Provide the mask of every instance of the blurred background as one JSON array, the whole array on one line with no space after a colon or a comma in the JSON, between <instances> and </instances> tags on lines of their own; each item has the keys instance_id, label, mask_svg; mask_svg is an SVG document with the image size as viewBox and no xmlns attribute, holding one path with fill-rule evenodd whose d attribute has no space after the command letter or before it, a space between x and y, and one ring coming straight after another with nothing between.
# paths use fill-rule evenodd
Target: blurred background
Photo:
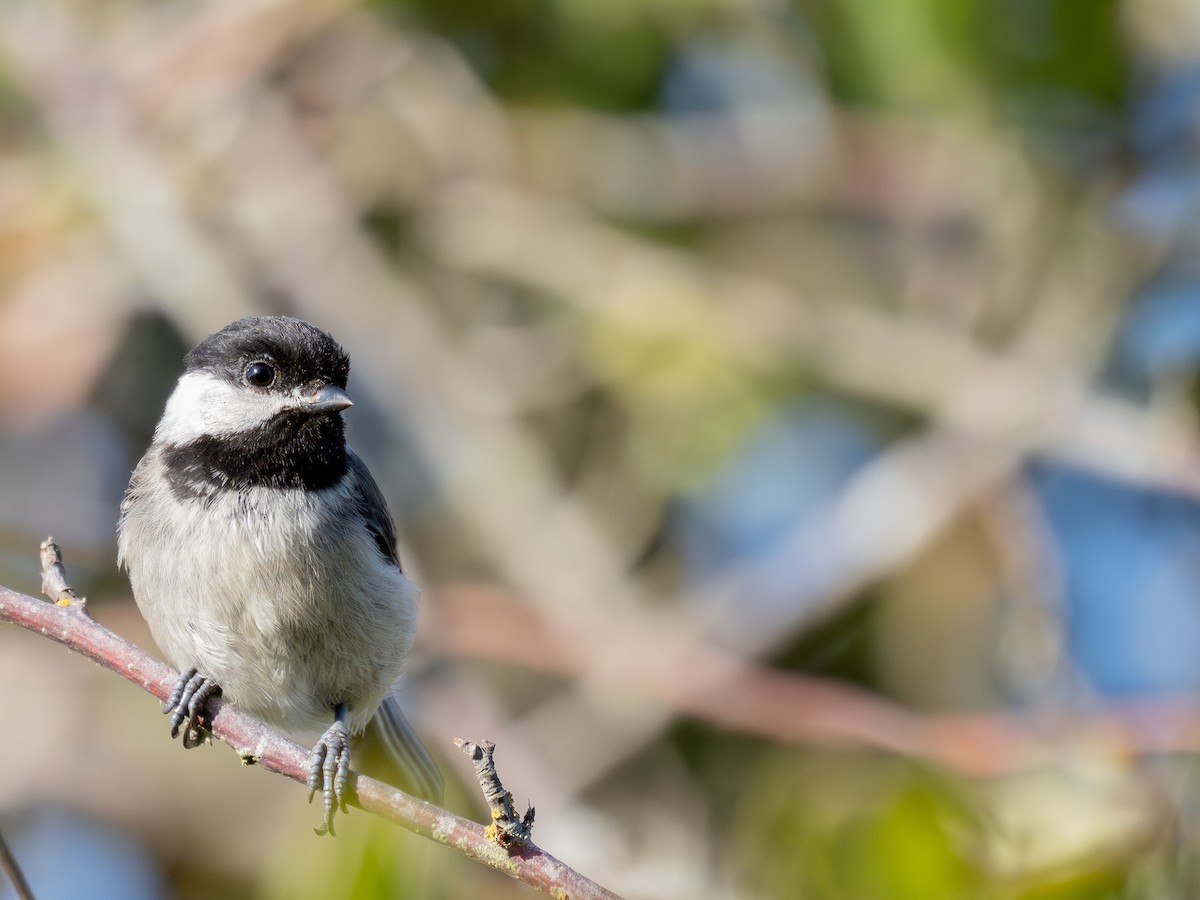
<instances>
[{"instance_id":1,"label":"blurred background","mask_svg":"<svg viewBox=\"0 0 1200 900\"><path fill-rule=\"evenodd\" d=\"M447 805L479 820L487 815L453 736L494 739L505 784L539 810L535 840L574 867L629 898L811 898L817 900L1184 898L1200 896L1200 440L1200 8L1190 0L383 0L104 0L8 0L0 5L0 584L36 594L38 541L53 532L100 622L152 647L114 558L118 502L191 344L246 313L294 313L332 332L352 354L350 437L380 481L401 529L401 557L424 589L421 632L406 684L409 710L452 781ZM333 841L312 836L320 816L294 784L241 766L224 745L184 754L146 694L38 636L3 626L0 640L0 824L42 897L528 897L521 885L353 811Z\"/></svg>"}]
</instances>

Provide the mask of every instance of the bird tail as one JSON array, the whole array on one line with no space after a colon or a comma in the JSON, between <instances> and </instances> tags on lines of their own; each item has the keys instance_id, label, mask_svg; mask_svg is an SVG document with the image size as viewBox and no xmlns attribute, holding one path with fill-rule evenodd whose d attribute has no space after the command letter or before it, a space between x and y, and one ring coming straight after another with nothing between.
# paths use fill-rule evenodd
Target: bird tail
<instances>
[{"instance_id":1,"label":"bird tail","mask_svg":"<svg viewBox=\"0 0 1200 900\"><path fill-rule=\"evenodd\" d=\"M358 760L356 767L365 774L393 785L408 793L435 804L441 804L444 792L444 782L442 774L404 714L396 697L390 695L382 704L366 728L355 754Z\"/></svg>"}]
</instances>

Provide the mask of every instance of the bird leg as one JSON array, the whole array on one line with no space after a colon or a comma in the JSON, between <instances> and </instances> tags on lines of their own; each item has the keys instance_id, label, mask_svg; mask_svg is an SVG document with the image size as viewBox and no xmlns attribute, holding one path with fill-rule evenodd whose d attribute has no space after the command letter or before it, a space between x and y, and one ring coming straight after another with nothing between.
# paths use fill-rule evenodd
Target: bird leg
<instances>
[{"instance_id":1,"label":"bird leg","mask_svg":"<svg viewBox=\"0 0 1200 900\"><path fill-rule=\"evenodd\" d=\"M333 820L335 812L340 808L343 813L349 812L345 797L349 780L350 736L345 721L348 706L344 703L337 706L334 721L313 748L310 757L307 783L310 790L309 803L318 790L322 792L324 808L324 820L321 826L315 830L318 835L335 835Z\"/></svg>"},{"instance_id":2,"label":"bird leg","mask_svg":"<svg viewBox=\"0 0 1200 900\"><path fill-rule=\"evenodd\" d=\"M221 689L215 682L200 673L193 667L182 673L175 687L163 708L163 712L171 714L171 738L178 738L182 725L186 722L182 742L186 749L191 749L203 743L206 731L204 724L206 703L214 696L219 694Z\"/></svg>"}]
</instances>

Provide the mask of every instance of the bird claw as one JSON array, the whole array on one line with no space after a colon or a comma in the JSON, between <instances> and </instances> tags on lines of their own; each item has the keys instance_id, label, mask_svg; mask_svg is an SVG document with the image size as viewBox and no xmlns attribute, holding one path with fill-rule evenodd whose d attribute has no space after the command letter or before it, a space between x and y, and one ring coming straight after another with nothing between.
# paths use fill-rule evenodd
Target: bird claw
<instances>
[{"instance_id":1,"label":"bird claw","mask_svg":"<svg viewBox=\"0 0 1200 900\"><path fill-rule=\"evenodd\" d=\"M220 693L220 687L210 679L198 673L195 668L190 668L181 675L163 708L163 714L170 713L171 738L177 738L184 723L182 743L187 750L203 744L207 731L204 725L206 705L211 698Z\"/></svg>"},{"instance_id":2,"label":"bird claw","mask_svg":"<svg viewBox=\"0 0 1200 900\"><path fill-rule=\"evenodd\" d=\"M314 831L319 835L329 834L335 836L333 820L335 814L339 809L344 813L348 812L346 797L349 779L350 741L349 733L343 721L335 721L326 731L313 748L310 756L307 782L309 789L309 803L319 789L323 794L324 818L322 825Z\"/></svg>"}]
</instances>

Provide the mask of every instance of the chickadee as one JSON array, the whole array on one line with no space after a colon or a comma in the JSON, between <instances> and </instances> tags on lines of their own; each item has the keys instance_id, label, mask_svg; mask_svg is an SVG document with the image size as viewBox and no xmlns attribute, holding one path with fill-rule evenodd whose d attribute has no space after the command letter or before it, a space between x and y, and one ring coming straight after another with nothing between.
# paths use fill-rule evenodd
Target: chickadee
<instances>
[{"instance_id":1,"label":"chickadee","mask_svg":"<svg viewBox=\"0 0 1200 900\"><path fill-rule=\"evenodd\" d=\"M400 570L394 527L382 494L362 460L346 445L342 412L353 404L346 391L349 356L328 334L299 319L271 316L240 319L204 340L185 356L185 370L168 401L150 447L135 469L121 508L119 560L128 570L135 599L158 645L182 675L163 712L171 714L171 734L189 748L203 742L204 704L217 692L243 710L285 730L326 729L310 754L309 797L321 790L326 814L319 833L332 832L334 812L345 807L351 739L364 732L393 760L403 788L437 802L443 779L391 694L415 635L417 589Z\"/></svg>"}]
</instances>

